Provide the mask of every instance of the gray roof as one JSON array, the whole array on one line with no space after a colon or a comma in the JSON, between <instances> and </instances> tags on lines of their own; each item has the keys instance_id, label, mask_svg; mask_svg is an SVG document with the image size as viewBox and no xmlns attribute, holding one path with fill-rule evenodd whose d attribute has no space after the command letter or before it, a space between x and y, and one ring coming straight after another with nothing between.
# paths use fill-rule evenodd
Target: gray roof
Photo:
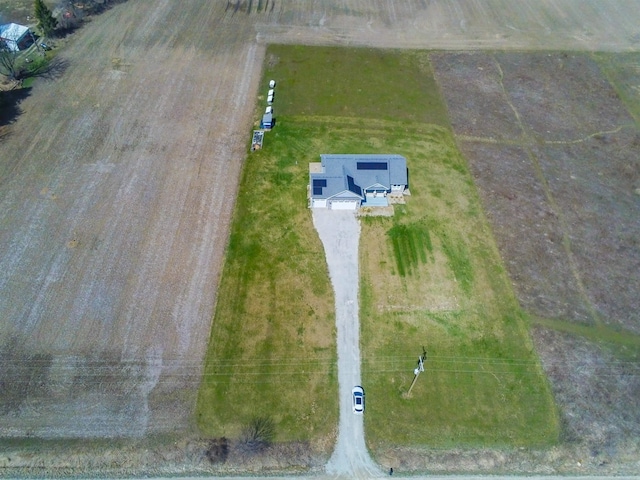
<instances>
[{"instance_id":1,"label":"gray roof","mask_svg":"<svg viewBox=\"0 0 640 480\"><path fill-rule=\"evenodd\" d=\"M29 31L29 27L14 23L10 23L8 24L0 25L0 38L7 40L17 42Z\"/></svg>"},{"instance_id":2,"label":"gray roof","mask_svg":"<svg viewBox=\"0 0 640 480\"><path fill-rule=\"evenodd\" d=\"M312 197L321 199L337 196L347 198L364 198L364 190L373 189L390 191L392 185L407 185L407 175L406 160L403 156L394 154L321 154L322 173L310 173L310 180Z\"/></svg>"}]
</instances>

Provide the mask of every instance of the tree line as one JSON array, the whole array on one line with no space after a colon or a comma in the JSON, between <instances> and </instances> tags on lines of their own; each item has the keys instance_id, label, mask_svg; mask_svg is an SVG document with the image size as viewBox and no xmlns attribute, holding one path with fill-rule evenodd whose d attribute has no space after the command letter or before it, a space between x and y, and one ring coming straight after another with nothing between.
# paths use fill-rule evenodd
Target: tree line
<instances>
[{"instance_id":1,"label":"tree line","mask_svg":"<svg viewBox=\"0 0 640 480\"><path fill-rule=\"evenodd\" d=\"M64 31L72 30L78 27L82 22L85 17L98 14L118 3L122 3L127 0L59 0L56 4L53 10L59 30Z\"/></svg>"}]
</instances>

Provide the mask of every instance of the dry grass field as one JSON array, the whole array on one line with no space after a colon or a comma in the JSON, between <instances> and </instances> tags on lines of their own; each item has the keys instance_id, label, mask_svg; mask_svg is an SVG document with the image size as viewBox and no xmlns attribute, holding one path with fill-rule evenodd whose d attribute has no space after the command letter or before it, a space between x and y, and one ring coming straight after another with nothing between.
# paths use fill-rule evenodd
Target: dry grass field
<instances>
[{"instance_id":1,"label":"dry grass field","mask_svg":"<svg viewBox=\"0 0 640 480\"><path fill-rule=\"evenodd\" d=\"M69 64L62 78L38 82L20 106L22 112L12 124L0 126L0 385L0 436L5 437L144 437L155 433L184 435L193 427L196 392L209 333L228 229L252 120L265 43L340 44L414 48L465 49L628 51L640 49L640 1L602 2L598 0L465 0L207 1L129 0L94 18L70 38L59 56ZM622 269L619 276L588 278L594 253L588 243L565 256L567 240L582 234L579 219L592 213L588 204L578 203L574 212L569 194L590 195L599 173L609 174L599 164L610 155L633 166L631 118L603 96L591 110L570 113L580 119L606 106L606 121L546 136L536 112L527 117L525 86L532 82L519 72L517 57L500 57L505 83L522 118L526 136L509 147L524 162L509 167L527 169L525 147L539 160L527 174L544 181L527 186L544 207L534 214L550 220L541 227L557 238L547 249L559 263L549 274L560 287L541 297L546 286L531 274L529 285L511 273L525 306L543 317L559 317L637 331L637 321L624 315L636 302L623 280L634 272L623 254L603 257ZM42 458L42 448L17 443L0 454L0 466L66 468L73 472L115 465L128 472L201 461L200 445L182 439L158 452L140 439L140 448L108 444L117 454L70 445L70 451L51 443ZM559 80L555 68L559 61L602 82L587 57L539 56L537 61L551 83ZM483 178L477 152L493 143L461 139L461 145L479 178ZM5 21L23 21L25 1L0 0ZM633 229L612 233L598 223L608 241L637 250ZM597 155L590 167L573 180L573 162L594 144ZM465 135L516 138L522 133L508 120L504 130L457 132ZM493 225L509 264L508 234ZM510 119L513 108L496 101L496 113ZM612 301L605 290L622 286L622 301ZM486 92L500 97L501 86L490 80ZM546 269L546 246L535 258ZM540 355L553 365L553 350ZM584 143L556 144L580 140L598 132ZM563 190L574 181L580 188ZM532 266L520 265L524 276ZM528 231L514 231L514 239Z\"/></svg>"}]
</instances>

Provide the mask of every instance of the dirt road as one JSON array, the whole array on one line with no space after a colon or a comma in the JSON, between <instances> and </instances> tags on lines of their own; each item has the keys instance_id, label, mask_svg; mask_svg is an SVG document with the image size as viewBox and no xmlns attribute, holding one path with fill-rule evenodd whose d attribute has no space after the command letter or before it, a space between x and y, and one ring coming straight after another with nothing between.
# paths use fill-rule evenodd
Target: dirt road
<instances>
[{"instance_id":1,"label":"dirt road","mask_svg":"<svg viewBox=\"0 0 640 480\"><path fill-rule=\"evenodd\" d=\"M431 480L521 480L525 478L528 480L565 480L569 478L572 480L593 480L594 476L569 476L571 477L553 475L535 476L529 476L525 477L514 475L437 475L416 475L416 476L407 477L416 480L424 479ZM312 475L295 477L293 476L243 477L234 476L230 477L216 477L217 480L255 480L261 478L272 480L324 480L330 478L340 478L335 476ZM636 480L640 477L636 476L599 476L597 480ZM171 477L176 480L201 480L202 477ZM161 480L158 478L145 477L145 480ZM354 477L344 477L348 479Z\"/></svg>"},{"instance_id":2,"label":"dirt road","mask_svg":"<svg viewBox=\"0 0 640 480\"><path fill-rule=\"evenodd\" d=\"M369 456L364 439L363 416L353 414L352 409L351 389L356 385L361 385L358 294L359 286L358 263L358 251L360 232L360 225L353 211L333 211L316 209L312 211L314 225L322 242L335 295L338 363L339 399L340 412L338 438L334 452L326 467L326 472L331 475L353 478L371 478L382 476L382 473Z\"/></svg>"}]
</instances>

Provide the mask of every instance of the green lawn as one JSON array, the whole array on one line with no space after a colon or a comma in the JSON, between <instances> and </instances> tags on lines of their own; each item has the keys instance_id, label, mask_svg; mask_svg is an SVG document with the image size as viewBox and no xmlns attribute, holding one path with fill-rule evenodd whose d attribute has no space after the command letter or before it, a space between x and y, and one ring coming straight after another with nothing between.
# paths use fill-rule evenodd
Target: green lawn
<instances>
[{"instance_id":1,"label":"green lawn","mask_svg":"<svg viewBox=\"0 0 640 480\"><path fill-rule=\"evenodd\" d=\"M274 106L277 127L265 135L264 149L247 157L232 227L197 412L200 429L209 436L234 436L254 416L271 416L276 423L276 440L326 441L336 429L338 409L333 297L320 241L312 225L306 199L309 162L318 162L320 153L399 153L408 159L411 195L406 205L398 206L394 218L369 217L362 220L361 255L361 350L363 354L363 384L367 391L366 435L371 448L387 445L538 445L556 442L558 432L557 417L551 394L528 335L528 327L512 291L479 202L466 162L457 151L426 52L389 51L287 46L268 47L262 92L272 78L278 81ZM427 367L407 400L404 396L413 378L412 370L424 344L428 353ZM255 117L263 108L261 98Z\"/></svg>"},{"instance_id":2,"label":"green lawn","mask_svg":"<svg viewBox=\"0 0 640 480\"><path fill-rule=\"evenodd\" d=\"M284 441L317 439L329 435L337 421L335 402L337 391L335 332L333 297L321 243L317 237L306 204L306 162L295 139L306 136L284 121L276 133L269 133L266 150L251 154L246 161L221 283L197 411L199 426L209 436L237 436L245 423L258 416L272 417L276 426L276 440Z\"/></svg>"},{"instance_id":3,"label":"green lawn","mask_svg":"<svg viewBox=\"0 0 640 480\"><path fill-rule=\"evenodd\" d=\"M361 309L363 365L363 384L367 390L368 409L365 421L368 443L373 450L390 444L446 447L461 446L526 446L552 444L558 440L558 421L551 393L528 334L528 326L516 300L485 218L470 174L449 130L425 124L422 130L396 137L389 135L386 149L407 156L411 182L411 196L392 218L363 218L361 246ZM414 377L413 370L424 345L427 351L427 362L409 398L404 398Z\"/></svg>"},{"instance_id":4,"label":"green lawn","mask_svg":"<svg viewBox=\"0 0 640 480\"><path fill-rule=\"evenodd\" d=\"M358 118L364 123L381 120L401 121L407 123L415 122L448 125L448 118L431 70L426 52L353 48L313 47L274 45L268 48L266 75L278 81L274 109L279 116L336 116Z\"/></svg>"},{"instance_id":5,"label":"green lawn","mask_svg":"<svg viewBox=\"0 0 640 480\"><path fill-rule=\"evenodd\" d=\"M625 105L635 120L640 126L640 91L639 87L640 77L640 70L638 66L640 63L640 52L617 53L616 54L606 53L594 53L593 55L595 60L599 65L603 73L611 83Z\"/></svg>"}]
</instances>

